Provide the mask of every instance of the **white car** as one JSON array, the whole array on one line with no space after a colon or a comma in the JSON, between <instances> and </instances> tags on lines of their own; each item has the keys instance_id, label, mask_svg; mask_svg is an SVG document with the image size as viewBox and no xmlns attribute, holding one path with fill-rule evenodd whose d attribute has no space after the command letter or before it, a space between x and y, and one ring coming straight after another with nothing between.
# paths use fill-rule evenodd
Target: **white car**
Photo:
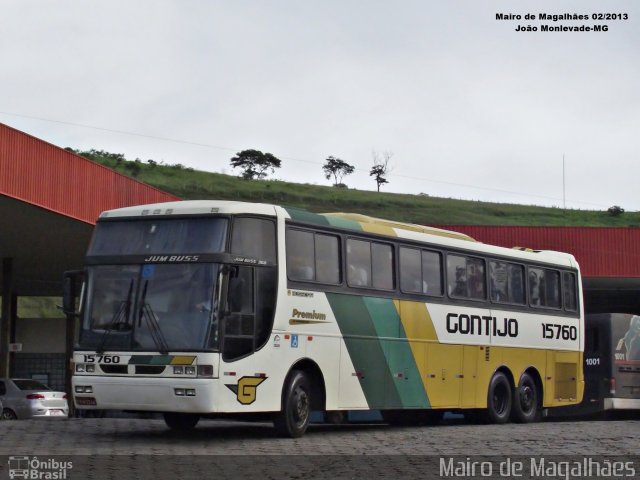
<instances>
[{"instance_id":1,"label":"white car","mask_svg":"<svg viewBox=\"0 0 640 480\"><path fill-rule=\"evenodd\" d=\"M44 384L32 379L16 379L0 378L0 405L2 405L2 419L7 420L38 418L68 418L69 410L66 393L52 390Z\"/></svg>"}]
</instances>

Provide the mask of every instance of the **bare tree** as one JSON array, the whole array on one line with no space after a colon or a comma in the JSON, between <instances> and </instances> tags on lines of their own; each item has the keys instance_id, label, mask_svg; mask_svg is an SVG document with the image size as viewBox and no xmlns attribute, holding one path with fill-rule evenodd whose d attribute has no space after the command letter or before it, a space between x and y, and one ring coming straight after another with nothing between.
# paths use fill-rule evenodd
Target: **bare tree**
<instances>
[{"instance_id":1,"label":"bare tree","mask_svg":"<svg viewBox=\"0 0 640 480\"><path fill-rule=\"evenodd\" d=\"M374 164L370 171L370 176L374 177L374 179L377 185L377 191L380 192L380 186L390 182L385 178L391 171L389 163L391 158L393 157L393 153L389 151L385 151L380 154L376 151L372 151L372 156Z\"/></svg>"}]
</instances>

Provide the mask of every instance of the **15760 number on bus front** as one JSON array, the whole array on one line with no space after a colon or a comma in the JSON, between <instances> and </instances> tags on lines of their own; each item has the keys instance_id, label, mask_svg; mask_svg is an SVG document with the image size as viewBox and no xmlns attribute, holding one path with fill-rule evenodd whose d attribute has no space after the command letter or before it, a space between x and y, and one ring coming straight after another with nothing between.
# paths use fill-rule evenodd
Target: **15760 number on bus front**
<instances>
[{"instance_id":1,"label":"15760 number on bus front","mask_svg":"<svg viewBox=\"0 0 640 480\"><path fill-rule=\"evenodd\" d=\"M84 355L84 363L97 363L112 364L116 364L120 363L120 357L115 355L94 355L90 354L88 355Z\"/></svg>"},{"instance_id":2,"label":"15760 number on bus front","mask_svg":"<svg viewBox=\"0 0 640 480\"><path fill-rule=\"evenodd\" d=\"M574 326L554 324L542 323L542 335L544 339L552 339L573 340L577 340L577 328Z\"/></svg>"}]
</instances>

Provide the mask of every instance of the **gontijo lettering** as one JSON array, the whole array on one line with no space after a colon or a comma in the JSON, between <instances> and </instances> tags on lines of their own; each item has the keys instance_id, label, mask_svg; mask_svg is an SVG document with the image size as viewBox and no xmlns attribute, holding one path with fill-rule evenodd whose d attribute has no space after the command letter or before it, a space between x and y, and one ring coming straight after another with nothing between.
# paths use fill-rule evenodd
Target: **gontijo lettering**
<instances>
[{"instance_id":1,"label":"gontijo lettering","mask_svg":"<svg viewBox=\"0 0 640 480\"><path fill-rule=\"evenodd\" d=\"M446 320L446 328L449 333L458 333L468 335L474 335L495 336L504 337L508 336L514 338L518 336L518 321L513 318L504 318L499 322L495 316L479 315L469 315L465 314L449 313Z\"/></svg>"}]
</instances>

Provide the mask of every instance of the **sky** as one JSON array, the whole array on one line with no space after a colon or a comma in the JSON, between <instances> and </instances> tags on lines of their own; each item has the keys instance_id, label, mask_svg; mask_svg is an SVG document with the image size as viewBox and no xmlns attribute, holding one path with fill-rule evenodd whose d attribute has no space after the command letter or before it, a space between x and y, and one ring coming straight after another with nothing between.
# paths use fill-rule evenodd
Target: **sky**
<instances>
[{"instance_id":1,"label":"sky","mask_svg":"<svg viewBox=\"0 0 640 480\"><path fill-rule=\"evenodd\" d=\"M373 0L82 0L4 0L0 17L0 121L60 147L102 150L214 172L240 174L229 166L229 159L243 149L257 149L282 159L282 166L269 178L330 186L321 169L328 156L338 157L357 169L343 180L351 189L376 190L369 172L376 156L390 155L388 182L381 190L470 200L602 210L617 204L628 211L640 210L640 11L640 2L608 0L550 1L404 0L397 2ZM607 25L608 32L542 31L543 25L573 27ZM539 13L588 15L589 20L539 20ZM591 14L627 14L624 20L591 20ZM497 20L498 13L521 15L521 20ZM518 25L536 27L538 31L516 31Z\"/></svg>"}]
</instances>

